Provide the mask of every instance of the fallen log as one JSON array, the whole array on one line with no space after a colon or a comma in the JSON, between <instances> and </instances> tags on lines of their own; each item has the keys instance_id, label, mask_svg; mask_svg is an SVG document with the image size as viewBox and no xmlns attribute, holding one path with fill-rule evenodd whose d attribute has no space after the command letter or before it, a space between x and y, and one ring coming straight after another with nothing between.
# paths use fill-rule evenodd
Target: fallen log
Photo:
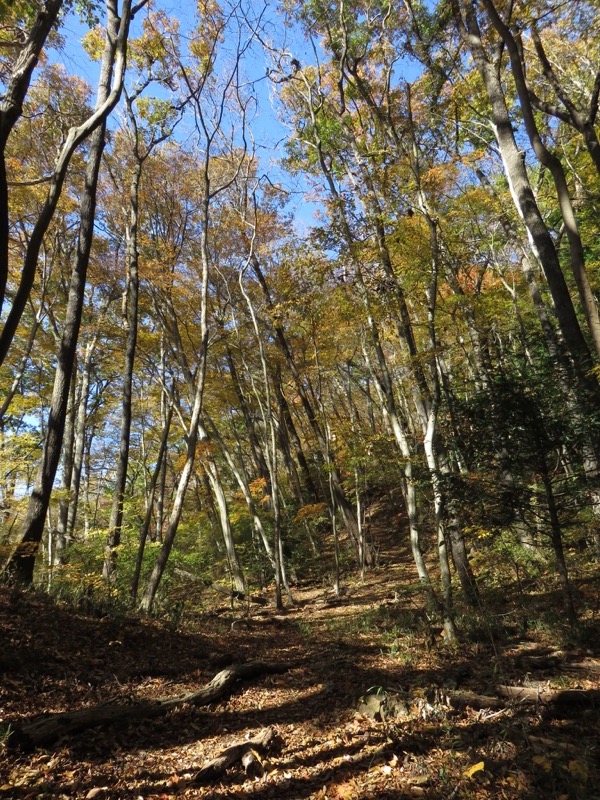
<instances>
[{"instance_id":1,"label":"fallen log","mask_svg":"<svg viewBox=\"0 0 600 800\"><path fill-rule=\"evenodd\" d=\"M512 686L500 685L496 687L497 693L501 696L519 703L549 703L555 693L546 688L536 687Z\"/></svg>"},{"instance_id":2,"label":"fallen log","mask_svg":"<svg viewBox=\"0 0 600 800\"><path fill-rule=\"evenodd\" d=\"M72 733L109 724L120 724L160 716L177 707L186 704L197 706L204 706L221 699L238 681L251 679L264 674L280 674L291 668L291 664L272 662L253 661L248 663L229 666L216 674L211 681L197 691L169 698L162 698L155 701L139 701L127 704L116 702L109 702L94 706L77 710L45 715L31 720L11 723L8 730L8 747L17 749L30 750L50 744Z\"/></svg>"},{"instance_id":3,"label":"fallen log","mask_svg":"<svg viewBox=\"0 0 600 800\"><path fill-rule=\"evenodd\" d=\"M477 694L473 692L465 690L442 690L443 697L447 705L454 709L461 709L470 708L477 711L489 709L496 710L506 708L506 702L498 698Z\"/></svg>"},{"instance_id":4,"label":"fallen log","mask_svg":"<svg viewBox=\"0 0 600 800\"><path fill-rule=\"evenodd\" d=\"M193 779L194 784L200 784L215 780L221 777L228 768L240 761L248 777L259 777L262 773L262 762L260 757L272 746L276 739L275 733L272 728L266 728L253 738L236 743L226 748L217 756L202 767Z\"/></svg>"},{"instance_id":5,"label":"fallen log","mask_svg":"<svg viewBox=\"0 0 600 800\"><path fill-rule=\"evenodd\" d=\"M538 703L546 705L551 705L562 710L581 709L600 707L600 690L551 690L538 687L508 686L499 685L497 689L498 694L514 701L524 703Z\"/></svg>"},{"instance_id":6,"label":"fallen log","mask_svg":"<svg viewBox=\"0 0 600 800\"><path fill-rule=\"evenodd\" d=\"M600 663L597 659L587 658L580 661L568 661L563 651L556 651L545 654L537 655L522 655L517 659L517 663L524 668L528 670L560 670L564 672L579 672L595 674L600 674Z\"/></svg>"},{"instance_id":7,"label":"fallen log","mask_svg":"<svg viewBox=\"0 0 600 800\"><path fill-rule=\"evenodd\" d=\"M572 743L559 741L547 738L532 736L531 734L527 733L526 737L527 741L539 750L546 751L549 749L553 749L560 750L566 753L571 753L576 754L580 748L576 745Z\"/></svg>"},{"instance_id":8,"label":"fallen log","mask_svg":"<svg viewBox=\"0 0 600 800\"><path fill-rule=\"evenodd\" d=\"M595 674L600 674L600 661L589 658L579 662L565 662L560 664L560 670L567 672L585 672Z\"/></svg>"}]
</instances>

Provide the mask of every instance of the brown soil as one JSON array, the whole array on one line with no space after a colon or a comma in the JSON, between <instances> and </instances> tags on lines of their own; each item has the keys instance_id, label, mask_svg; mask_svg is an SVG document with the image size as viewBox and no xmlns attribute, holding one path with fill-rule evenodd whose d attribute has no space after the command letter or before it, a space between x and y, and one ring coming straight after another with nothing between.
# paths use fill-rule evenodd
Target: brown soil
<instances>
[{"instance_id":1,"label":"brown soil","mask_svg":"<svg viewBox=\"0 0 600 800\"><path fill-rule=\"evenodd\" d=\"M58 742L52 749L24 753L0 750L0 796L15 798L166 798L321 798L431 798L582 799L600 797L600 710L510 703L499 710L451 709L444 703L444 690L457 689L492 695L499 684L588 689L600 687L593 647L560 649L544 627L524 633L506 598L507 586L500 587L495 619L480 612L479 627L463 624L463 646L449 651L428 624L417 594L402 589L414 584L414 571L406 554L385 555L386 564L368 573L364 582L346 575L342 597L334 598L328 586L295 588L296 605L281 611L214 608L180 621L178 630L157 622L124 617L98 618L32 593L0 589L0 714L5 726L37 715L75 709L109 700L125 703L192 692L210 680L228 660L288 661L295 665L286 674L265 676L237 686L227 700L205 708L182 707L161 718L118 727L89 730ZM280 745L269 754L261 777L247 778L239 765L231 768L219 782L198 787L192 782L197 771L228 745L256 735L266 726L275 727ZM409 710L402 716L381 721L357 713L359 697L381 689L408 692ZM550 600L538 596L540 608ZM585 662L590 670L571 666Z\"/></svg>"}]
</instances>

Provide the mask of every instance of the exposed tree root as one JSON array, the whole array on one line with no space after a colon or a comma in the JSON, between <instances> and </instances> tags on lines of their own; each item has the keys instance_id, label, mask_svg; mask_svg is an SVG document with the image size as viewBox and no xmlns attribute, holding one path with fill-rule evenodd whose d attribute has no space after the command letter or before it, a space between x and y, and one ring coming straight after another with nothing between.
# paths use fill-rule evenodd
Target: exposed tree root
<instances>
[{"instance_id":1,"label":"exposed tree root","mask_svg":"<svg viewBox=\"0 0 600 800\"><path fill-rule=\"evenodd\" d=\"M127 704L110 702L88 708L49 715L29 721L18 722L10 725L8 743L10 747L29 750L50 744L72 733L108 724L119 724L163 715L175 707L185 704L200 706L207 705L220 699L227 694L231 687L239 681L254 678L264 674L280 674L290 669L291 664L272 662L255 661L230 666L217 673L211 681L197 691L170 698L163 698L156 701L143 701Z\"/></svg>"},{"instance_id":2,"label":"exposed tree root","mask_svg":"<svg viewBox=\"0 0 600 800\"><path fill-rule=\"evenodd\" d=\"M206 763L194 778L194 784L199 784L215 780L221 777L226 770L240 760L248 777L259 777L263 771L261 756L276 742L276 736L273 728L267 728L251 739L236 743L226 748L216 757Z\"/></svg>"}]
</instances>

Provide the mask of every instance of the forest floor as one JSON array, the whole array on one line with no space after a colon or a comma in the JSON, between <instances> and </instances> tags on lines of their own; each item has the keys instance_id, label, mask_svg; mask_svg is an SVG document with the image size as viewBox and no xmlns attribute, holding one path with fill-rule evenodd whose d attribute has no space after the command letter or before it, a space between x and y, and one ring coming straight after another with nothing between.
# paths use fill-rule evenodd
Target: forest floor
<instances>
[{"instance_id":1,"label":"forest floor","mask_svg":"<svg viewBox=\"0 0 600 800\"><path fill-rule=\"evenodd\" d=\"M163 716L82 731L27 753L0 743L0 797L24 799L37 798L215 798L355 800L386 798L577 800L600 798L600 704L590 691L600 689L598 574L577 585L577 600L587 606L583 635L574 644L555 615L553 625L543 623L547 609L557 607L551 579L525 603L514 582L499 582L484 608L460 616L462 645L448 650L429 627L417 593L409 591L416 577L408 554L388 548L381 551L381 563L361 581L357 575L344 575L344 596L334 599L329 585L295 587L295 604L278 613L272 608L231 609L207 590L212 606L170 624L113 614L100 618L37 593L0 589L0 716L5 728L41 715L75 710L107 701L128 704L192 692L210 681L228 661L287 661L290 670L237 683L224 699L203 708L184 703ZM196 772L227 746L256 735L267 726L275 728L276 744L252 778L236 763L220 777L198 786ZM532 687L540 694L528 703L498 698L500 685ZM378 714L359 705L360 697L383 698L386 692L405 701ZM489 707L448 701L467 692L496 698ZM555 703L542 702L552 690L578 689Z\"/></svg>"}]
</instances>

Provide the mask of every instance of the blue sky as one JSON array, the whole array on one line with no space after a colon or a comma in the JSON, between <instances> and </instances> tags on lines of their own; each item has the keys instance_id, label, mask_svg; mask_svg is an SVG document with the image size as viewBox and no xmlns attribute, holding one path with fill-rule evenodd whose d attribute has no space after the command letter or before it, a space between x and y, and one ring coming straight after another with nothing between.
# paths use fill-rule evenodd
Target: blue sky
<instances>
[{"instance_id":1,"label":"blue sky","mask_svg":"<svg viewBox=\"0 0 600 800\"><path fill-rule=\"evenodd\" d=\"M244 73L253 85L258 103L256 114L251 123L251 130L264 171L268 173L274 182L283 179L283 174L278 163L284 155L284 143L290 132L280 123L271 101L274 86L267 76L269 58L260 44L255 43L244 60ZM65 43L61 49L48 53L52 61L63 65L68 73L85 79L94 89L99 73L99 64L91 60L81 45L81 41L89 29L74 11L70 11L63 21L60 29ZM308 43L296 33L285 28L272 3L265 16L267 32L274 46L290 50L303 64L313 60L313 55ZM299 228L305 228L311 221L316 206L304 197L306 187L288 176L292 200L291 205L296 207L296 217ZM156 2L152 5L179 19L184 40L186 31L193 25L196 5L192 0L184 0L179 4ZM141 11L132 27L132 37L139 35L145 11ZM225 60L234 44L226 39L223 43L221 58ZM149 93L165 96L164 91L155 86ZM180 137L186 137L186 128L184 124L176 135ZM115 126L115 113L109 125Z\"/></svg>"},{"instance_id":2,"label":"blue sky","mask_svg":"<svg viewBox=\"0 0 600 800\"><path fill-rule=\"evenodd\" d=\"M306 177L285 175L279 163L285 154L284 146L290 132L281 122L271 101L275 93L273 83L267 78L267 70L271 63L271 57L257 41L244 58L244 73L253 85L257 103L257 111L250 123L251 133L257 148L263 171L268 174L273 182L286 182L290 191L290 206L296 220L298 232L302 232L313 223L317 206L306 197L309 188ZM81 45L81 41L88 29L86 24L82 23L75 12L70 12L63 22L62 31L65 42L64 47L58 52L54 52L50 57L64 65L67 71L85 79L94 87L98 77L99 65L91 61ZM262 20L264 31L263 38L275 48L285 50L303 64L314 63L315 57L311 43L307 42L295 26L286 28L274 2L268 2ZM182 39L185 43L185 34L194 24L196 4L193 0L183 0L178 4L161 0L155 0L153 6L180 20ZM235 43L226 37L219 51L219 60L226 66L227 58L234 58ZM417 65L404 61L398 66L410 80L418 74ZM132 37L140 35L145 10L139 13L132 27ZM189 135L191 126L183 123L175 135L181 139ZM156 86L150 89L151 94L166 96L163 90ZM259 14L257 4L251 4L251 10ZM110 125L115 126L115 114Z\"/></svg>"}]
</instances>

